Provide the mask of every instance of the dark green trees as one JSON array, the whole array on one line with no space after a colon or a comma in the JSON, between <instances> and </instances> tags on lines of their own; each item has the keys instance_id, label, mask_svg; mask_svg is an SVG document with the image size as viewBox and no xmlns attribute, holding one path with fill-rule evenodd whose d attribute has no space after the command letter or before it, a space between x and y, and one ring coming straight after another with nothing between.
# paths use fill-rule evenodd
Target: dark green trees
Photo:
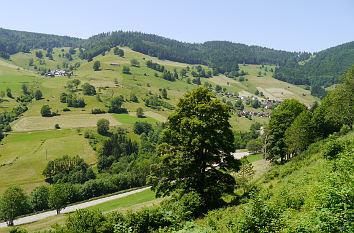
<instances>
[{"instance_id":1,"label":"dark green trees","mask_svg":"<svg viewBox=\"0 0 354 233\"><path fill-rule=\"evenodd\" d=\"M83 94L86 95L94 95L96 94L96 90L94 86L89 84L90 83L86 83L82 85Z\"/></svg>"},{"instance_id":2,"label":"dark green trees","mask_svg":"<svg viewBox=\"0 0 354 233\"><path fill-rule=\"evenodd\" d=\"M95 71L99 71L100 69L100 65L101 67L100 61L95 61L93 65L94 72Z\"/></svg>"},{"instance_id":3,"label":"dark green trees","mask_svg":"<svg viewBox=\"0 0 354 233\"><path fill-rule=\"evenodd\" d=\"M104 135L108 133L109 129L109 121L106 119L100 119L99 121L98 119L97 126L97 131L99 134Z\"/></svg>"},{"instance_id":4,"label":"dark green trees","mask_svg":"<svg viewBox=\"0 0 354 233\"><path fill-rule=\"evenodd\" d=\"M238 168L239 163L230 153L234 151L233 136L230 125L228 121L230 108L214 98L207 88L200 87L189 93L179 100L175 112L170 115L168 119L168 126L163 132L163 139L166 143L159 146L160 158L160 163L152 168L152 172L153 190L155 190L157 196L166 196L175 191L181 194L193 191L201 195L208 204L215 205L223 193L233 192L235 181L233 177L226 172Z\"/></svg>"},{"instance_id":5,"label":"dark green trees","mask_svg":"<svg viewBox=\"0 0 354 233\"><path fill-rule=\"evenodd\" d=\"M49 208L48 202L49 194L49 188L46 186L43 185L38 187L34 188L30 194L29 199L31 206L34 210L35 211L40 211L45 210Z\"/></svg>"},{"instance_id":6,"label":"dark green trees","mask_svg":"<svg viewBox=\"0 0 354 233\"><path fill-rule=\"evenodd\" d=\"M50 105L43 105L40 112L42 113L40 114L44 117L48 117L52 116L51 109L49 106Z\"/></svg>"},{"instance_id":7,"label":"dark green trees","mask_svg":"<svg viewBox=\"0 0 354 233\"><path fill-rule=\"evenodd\" d=\"M40 90L36 90L34 95L36 100L38 100L42 99L43 95L41 91Z\"/></svg>"},{"instance_id":8,"label":"dark green trees","mask_svg":"<svg viewBox=\"0 0 354 233\"><path fill-rule=\"evenodd\" d=\"M268 139L266 143L267 149L266 158L273 160L280 158L282 162L286 159L286 155L288 155L288 151L284 140L285 136L285 132L291 125L297 116L302 112L306 110L306 106L294 99L287 99L275 110L272 112L270 120L268 125L268 129L266 137Z\"/></svg>"},{"instance_id":9,"label":"dark green trees","mask_svg":"<svg viewBox=\"0 0 354 233\"><path fill-rule=\"evenodd\" d=\"M138 118L143 118L144 117L144 113L142 108L140 107L138 108L137 109L137 113L136 113Z\"/></svg>"},{"instance_id":10,"label":"dark green trees","mask_svg":"<svg viewBox=\"0 0 354 233\"><path fill-rule=\"evenodd\" d=\"M123 96L116 96L118 97L114 97L110 102L110 104L108 112L111 113L124 113L128 111L124 108L122 108L122 103L123 105L124 100Z\"/></svg>"}]
</instances>

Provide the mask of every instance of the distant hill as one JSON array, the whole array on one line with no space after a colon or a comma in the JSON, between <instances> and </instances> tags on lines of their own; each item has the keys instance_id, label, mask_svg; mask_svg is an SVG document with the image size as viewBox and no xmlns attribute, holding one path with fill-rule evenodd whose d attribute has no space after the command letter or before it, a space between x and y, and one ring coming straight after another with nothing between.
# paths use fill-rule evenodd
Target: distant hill
<instances>
[{"instance_id":1,"label":"distant hill","mask_svg":"<svg viewBox=\"0 0 354 233\"><path fill-rule=\"evenodd\" d=\"M95 57L117 46L126 46L137 52L141 53L162 59L191 64L199 64L206 65L212 68L215 74L221 73L226 75L230 72L238 70L238 64L266 64L278 66L273 78L297 85L308 85L312 86L314 90L312 94L318 97L323 97L325 92L322 86L327 87L338 82L338 77L346 71L354 62L354 41L321 51L315 54L304 52L290 52L278 50L257 46L250 46L243 44L224 41L210 41L202 43L186 43L156 35L137 32L128 32L118 31L98 34L87 39L82 39L65 36L60 36L38 33L26 32L4 29L0 28L0 57L7 59L13 54L20 52L28 52L32 49L45 49L57 47L80 47L79 54L80 58L90 61Z\"/></svg>"},{"instance_id":2,"label":"distant hill","mask_svg":"<svg viewBox=\"0 0 354 233\"><path fill-rule=\"evenodd\" d=\"M38 33L19 31L0 28L0 56L8 60L9 56L18 52L28 52L32 49L40 49L38 48L44 49L58 47L67 47L76 46L78 41L81 39L65 36L61 36Z\"/></svg>"},{"instance_id":3,"label":"distant hill","mask_svg":"<svg viewBox=\"0 0 354 233\"><path fill-rule=\"evenodd\" d=\"M287 60L297 57L303 57L301 53L281 51L258 46L250 46L243 44L235 43L224 41L211 41L203 43L185 43L155 35L136 32L129 32L117 31L115 32L99 34L81 42L81 44L86 50L83 58L90 59L115 46L127 46L135 51L163 59L192 64L199 64L208 65L220 73L235 71L237 64L247 63L248 64L265 64L284 65ZM311 55L309 53L307 57Z\"/></svg>"},{"instance_id":4,"label":"distant hill","mask_svg":"<svg viewBox=\"0 0 354 233\"><path fill-rule=\"evenodd\" d=\"M324 50L314 54L314 56L307 61L302 65L295 59L289 59L285 65L278 68L275 72L273 77L280 80L290 83L300 85L311 85L312 87L321 86L328 87L338 82L338 78L354 64L354 41Z\"/></svg>"}]
</instances>

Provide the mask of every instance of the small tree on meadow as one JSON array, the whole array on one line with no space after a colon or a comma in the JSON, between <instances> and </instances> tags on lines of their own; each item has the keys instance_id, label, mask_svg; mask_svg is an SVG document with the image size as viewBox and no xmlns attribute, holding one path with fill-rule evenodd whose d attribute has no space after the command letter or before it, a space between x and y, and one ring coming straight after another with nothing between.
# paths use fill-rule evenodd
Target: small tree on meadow
<instances>
[{"instance_id":1,"label":"small tree on meadow","mask_svg":"<svg viewBox=\"0 0 354 233\"><path fill-rule=\"evenodd\" d=\"M38 100L42 99L43 96L41 91L40 90L36 90L35 95L35 99Z\"/></svg>"},{"instance_id":2,"label":"small tree on meadow","mask_svg":"<svg viewBox=\"0 0 354 233\"><path fill-rule=\"evenodd\" d=\"M122 72L125 74L130 74L130 68L126 66L123 66L123 68Z\"/></svg>"},{"instance_id":3,"label":"small tree on meadow","mask_svg":"<svg viewBox=\"0 0 354 233\"><path fill-rule=\"evenodd\" d=\"M140 107L138 108L137 109L137 117L139 118L143 118L144 117L144 113L142 108Z\"/></svg>"},{"instance_id":4,"label":"small tree on meadow","mask_svg":"<svg viewBox=\"0 0 354 233\"><path fill-rule=\"evenodd\" d=\"M101 67L100 61L95 61L93 65L94 72L95 71L99 71L100 69L100 65Z\"/></svg>"},{"instance_id":5,"label":"small tree on meadow","mask_svg":"<svg viewBox=\"0 0 354 233\"><path fill-rule=\"evenodd\" d=\"M98 119L97 126L97 131L99 134L104 135L108 133L109 129L109 121L106 119L100 119L99 121Z\"/></svg>"},{"instance_id":6,"label":"small tree on meadow","mask_svg":"<svg viewBox=\"0 0 354 233\"><path fill-rule=\"evenodd\" d=\"M50 105L43 105L41 109L41 115L44 117L48 117L52 116L51 109L49 106Z\"/></svg>"}]
</instances>

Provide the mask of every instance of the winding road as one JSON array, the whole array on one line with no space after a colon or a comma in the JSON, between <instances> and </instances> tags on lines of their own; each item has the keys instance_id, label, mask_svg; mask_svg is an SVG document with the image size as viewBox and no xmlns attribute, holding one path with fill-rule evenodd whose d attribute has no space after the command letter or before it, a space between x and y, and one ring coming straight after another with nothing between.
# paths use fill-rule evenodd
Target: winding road
<instances>
[{"instance_id":1,"label":"winding road","mask_svg":"<svg viewBox=\"0 0 354 233\"><path fill-rule=\"evenodd\" d=\"M66 213L76 211L76 210L85 208L99 204L109 201L117 199L137 193L152 188L150 187L146 187L144 188L143 188L127 192L111 196L89 201L82 203L76 204L69 206L62 210L61 209L61 213ZM14 220L14 225L19 225L33 222L44 219L48 217L56 215L56 210L51 210L53 211L48 211L20 218ZM6 222L2 222L1 224L0 222L0 228L2 228L7 227L7 226Z\"/></svg>"}]
</instances>

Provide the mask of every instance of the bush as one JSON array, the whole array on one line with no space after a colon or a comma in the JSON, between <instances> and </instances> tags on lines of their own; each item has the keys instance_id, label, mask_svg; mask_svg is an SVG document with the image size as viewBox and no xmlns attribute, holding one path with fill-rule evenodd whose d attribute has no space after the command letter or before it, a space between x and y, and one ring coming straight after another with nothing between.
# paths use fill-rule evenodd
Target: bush
<instances>
[{"instance_id":1,"label":"bush","mask_svg":"<svg viewBox=\"0 0 354 233\"><path fill-rule=\"evenodd\" d=\"M182 220L188 220L201 216L204 211L206 207L205 203L202 197L197 193L192 191L192 192L187 193L180 195L179 194L172 197L172 199L164 203L164 208L173 212L175 216L179 216Z\"/></svg>"},{"instance_id":2,"label":"bush","mask_svg":"<svg viewBox=\"0 0 354 233\"><path fill-rule=\"evenodd\" d=\"M146 122L142 122L138 121L134 123L134 129L133 129L135 134L142 135L140 134L145 133L148 134L151 130L152 132L152 125Z\"/></svg>"},{"instance_id":3,"label":"bush","mask_svg":"<svg viewBox=\"0 0 354 233\"><path fill-rule=\"evenodd\" d=\"M85 95L89 95L91 96L96 94L96 91L94 86L89 84L90 83L86 83L82 85L83 94Z\"/></svg>"},{"instance_id":4,"label":"bush","mask_svg":"<svg viewBox=\"0 0 354 233\"><path fill-rule=\"evenodd\" d=\"M60 128L59 124L55 124L55 129L60 129Z\"/></svg>"},{"instance_id":5,"label":"bush","mask_svg":"<svg viewBox=\"0 0 354 233\"><path fill-rule=\"evenodd\" d=\"M41 109L41 115L44 117L50 117L52 116L51 109L49 106L50 105L43 105Z\"/></svg>"},{"instance_id":6,"label":"bush","mask_svg":"<svg viewBox=\"0 0 354 233\"><path fill-rule=\"evenodd\" d=\"M104 135L108 133L109 129L109 121L106 119L100 119L99 121L98 119L97 126L97 131L99 134Z\"/></svg>"},{"instance_id":7,"label":"bush","mask_svg":"<svg viewBox=\"0 0 354 233\"><path fill-rule=\"evenodd\" d=\"M326 144L322 154L324 158L331 160L335 159L339 157L339 153L341 153L344 149L344 145L340 142L336 140L331 138L329 142Z\"/></svg>"},{"instance_id":8,"label":"bush","mask_svg":"<svg viewBox=\"0 0 354 233\"><path fill-rule=\"evenodd\" d=\"M69 108L64 108L63 110L64 112L71 111Z\"/></svg>"},{"instance_id":9,"label":"bush","mask_svg":"<svg viewBox=\"0 0 354 233\"><path fill-rule=\"evenodd\" d=\"M98 108L95 109L92 109L91 113L94 114L103 114L107 112Z\"/></svg>"}]
</instances>

